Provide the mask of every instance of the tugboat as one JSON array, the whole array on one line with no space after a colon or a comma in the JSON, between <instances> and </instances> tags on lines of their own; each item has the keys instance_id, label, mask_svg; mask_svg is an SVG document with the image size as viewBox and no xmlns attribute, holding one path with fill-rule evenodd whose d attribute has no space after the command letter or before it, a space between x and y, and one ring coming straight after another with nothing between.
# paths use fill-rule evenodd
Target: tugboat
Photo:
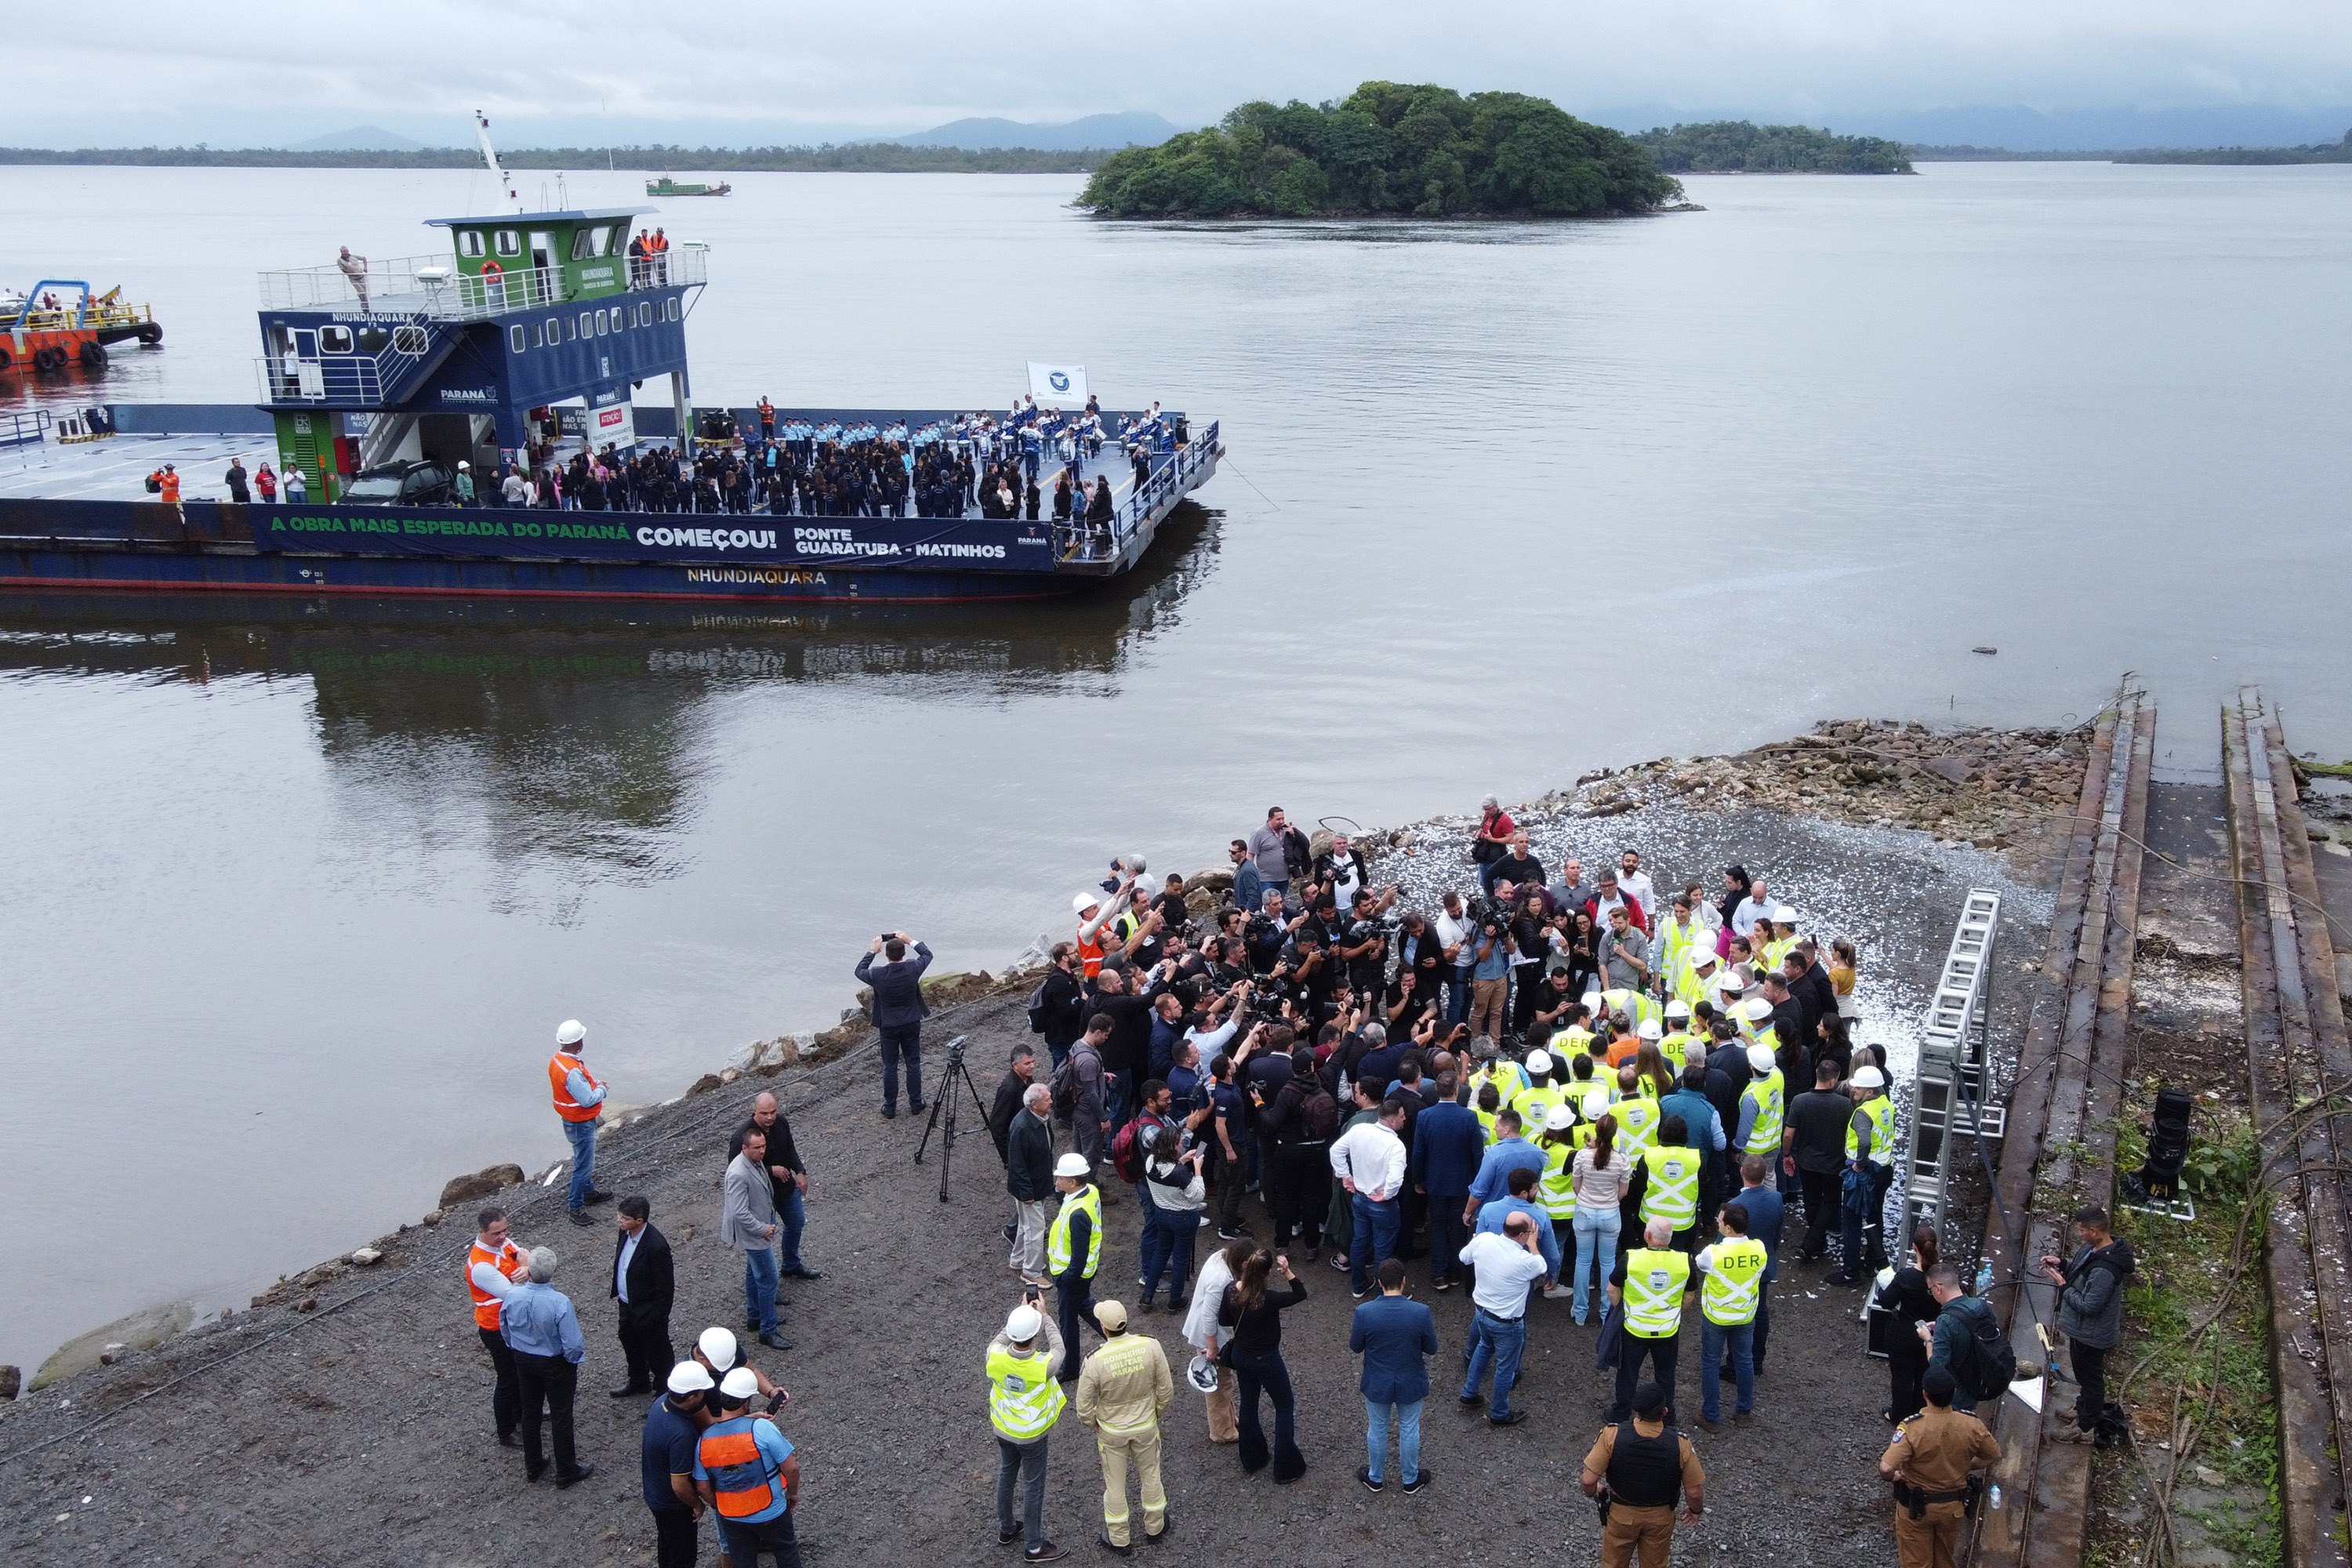
<instances>
[{"instance_id":1,"label":"tugboat","mask_svg":"<svg viewBox=\"0 0 2352 1568\"><path fill-rule=\"evenodd\" d=\"M0 369L25 367L40 374L54 374L77 362L88 369L102 369L108 362L107 346L134 339L144 346L161 343L163 332L149 306L122 304L120 286L95 299L87 281L43 279L25 295L0 292ZM77 298L70 305L61 300L55 290L77 290Z\"/></svg>"},{"instance_id":2,"label":"tugboat","mask_svg":"<svg viewBox=\"0 0 2352 1568\"><path fill-rule=\"evenodd\" d=\"M723 181L716 184L678 183L667 174L657 179L646 181L646 196L653 198L700 196L725 196L731 193L731 184Z\"/></svg>"}]
</instances>

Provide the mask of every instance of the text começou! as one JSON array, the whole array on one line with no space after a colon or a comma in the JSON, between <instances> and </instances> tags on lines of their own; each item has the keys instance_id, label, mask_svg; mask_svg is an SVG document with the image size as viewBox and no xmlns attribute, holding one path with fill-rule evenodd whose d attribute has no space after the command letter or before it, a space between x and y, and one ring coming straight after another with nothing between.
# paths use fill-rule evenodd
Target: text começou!
<instances>
[{"instance_id":1,"label":"text come\u00e7ou!","mask_svg":"<svg viewBox=\"0 0 2352 1568\"><path fill-rule=\"evenodd\" d=\"M795 553L825 557L890 557L907 555L980 559L1004 559L1003 545L918 542L909 546L889 542L856 540L848 529L793 529L792 547ZM683 547L715 550L732 549L773 549L777 546L778 530L646 527L635 530L635 542L646 547Z\"/></svg>"}]
</instances>

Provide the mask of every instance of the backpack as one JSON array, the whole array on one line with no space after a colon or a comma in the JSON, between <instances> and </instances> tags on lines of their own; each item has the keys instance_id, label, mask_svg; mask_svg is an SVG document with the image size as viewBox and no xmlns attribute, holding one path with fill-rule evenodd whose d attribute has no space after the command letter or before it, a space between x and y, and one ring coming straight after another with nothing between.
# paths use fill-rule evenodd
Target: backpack
<instances>
[{"instance_id":1,"label":"backpack","mask_svg":"<svg viewBox=\"0 0 2352 1568\"><path fill-rule=\"evenodd\" d=\"M1111 1147L1111 1160L1114 1169L1123 1181L1132 1184L1143 1181L1142 1153L1138 1142L1139 1128L1144 1124L1139 1120L1131 1120L1119 1129Z\"/></svg>"},{"instance_id":2,"label":"backpack","mask_svg":"<svg viewBox=\"0 0 2352 1568\"><path fill-rule=\"evenodd\" d=\"M1076 1048L1066 1054L1061 1065L1054 1069L1049 1085L1052 1094L1054 1113L1056 1119L1066 1125L1075 1112L1077 1080L1075 1065Z\"/></svg>"},{"instance_id":3,"label":"backpack","mask_svg":"<svg viewBox=\"0 0 2352 1568\"><path fill-rule=\"evenodd\" d=\"M1337 1134L1339 1124L1338 1104L1331 1092L1318 1082L1313 1091L1302 1100L1298 1110L1302 1142L1328 1141Z\"/></svg>"},{"instance_id":4,"label":"backpack","mask_svg":"<svg viewBox=\"0 0 2352 1568\"><path fill-rule=\"evenodd\" d=\"M1046 999L1047 984L1042 981L1030 994L1027 1003L1027 1014L1031 1033L1042 1035L1046 1032L1049 1010Z\"/></svg>"},{"instance_id":5,"label":"backpack","mask_svg":"<svg viewBox=\"0 0 2352 1568\"><path fill-rule=\"evenodd\" d=\"M2017 1371L2016 1353L1990 1308L1979 1300L1975 1310L1966 1312L1970 1334L1970 1349L1964 1362L1955 1364L1952 1370L1962 1385L1978 1399L1996 1399L2006 1392Z\"/></svg>"}]
</instances>

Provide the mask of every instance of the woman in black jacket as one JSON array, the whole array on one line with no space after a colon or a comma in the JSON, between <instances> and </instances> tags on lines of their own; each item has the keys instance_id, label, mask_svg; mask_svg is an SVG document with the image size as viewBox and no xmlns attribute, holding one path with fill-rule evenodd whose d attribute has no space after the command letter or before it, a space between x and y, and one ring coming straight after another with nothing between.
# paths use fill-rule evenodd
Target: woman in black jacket
<instances>
[{"instance_id":1,"label":"woman in black jacket","mask_svg":"<svg viewBox=\"0 0 2352 1568\"><path fill-rule=\"evenodd\" d=\"M1569 974L1570 978L1570 994L1580 998L1600 989L1596 929L1591 912L1579 909L1571 914L1566 930Z\"/></svg>"},{"instance_id":2,"label":"woman in black jacket","mask_svg":"<svg viewBox=\"0 0 2352 1568\"><path fill-rule=\"evenodd\" d=\"M1294 1275L1287 1259L1261 1248L1251 1255L1234 1281L1226 1287L1219 1310L1218 1323L1232 1332L1228 1355L1237 1375L1240 1435L1239 1458L1245 1472L1254 1473L1272 1462L1276 1484L1289 1484L1306 1472L1307 1465L1295 1442L1295 1394L1281 1349L1280 1312L1303 1302L1307 1296L1302 1282ZM1272 1396L1276 1418L1275 1440L1270 1455L1259 1417L1260 1391ZM1269 1289L1270 1277L1280 1283Z\"/></svg>"},{"instance_id":3,"label":"woman in black jacket","mask_svg":"<svg viewBox=\"0 0 2352 1568\"><path fill-rule=\"evenodd\" d=\"M1942 1310L1927 1287L1926 1274L1938 1262L1939 1247L1934 1226L1923 1225L1915 1232L1910 1258L1881 1295L1879 1304L1895 1314L1886 1334L1891 1386L1890 1405L1885 1414L1888 1422L1899 1424L1920 1411L1925 1404L1921 1385L1928 1356L1916 1333L1919 1323L1934 1323Z\"/></svg>"}]
</instances>

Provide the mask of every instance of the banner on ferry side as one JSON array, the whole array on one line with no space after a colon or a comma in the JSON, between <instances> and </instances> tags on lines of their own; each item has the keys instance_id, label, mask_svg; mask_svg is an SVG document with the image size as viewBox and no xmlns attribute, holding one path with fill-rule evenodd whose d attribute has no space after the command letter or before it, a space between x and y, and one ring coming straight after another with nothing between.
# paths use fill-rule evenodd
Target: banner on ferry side
<instances>
[{"instance_id":1,"label":"banner on ferry side","mask_svg":"<svg viewBox=\"0 0 2352 1568\"><path fill-rule=\"evenodd\" d=\"M261 550L436 556L563 558L685 563L948 568L985 571L1050 572L1055 568L1048 524L1045 521L774 516L763 513L730 516L546 510L535 509L399 509L249 506L255 542Z\"/></svg>"}]
</instances>

